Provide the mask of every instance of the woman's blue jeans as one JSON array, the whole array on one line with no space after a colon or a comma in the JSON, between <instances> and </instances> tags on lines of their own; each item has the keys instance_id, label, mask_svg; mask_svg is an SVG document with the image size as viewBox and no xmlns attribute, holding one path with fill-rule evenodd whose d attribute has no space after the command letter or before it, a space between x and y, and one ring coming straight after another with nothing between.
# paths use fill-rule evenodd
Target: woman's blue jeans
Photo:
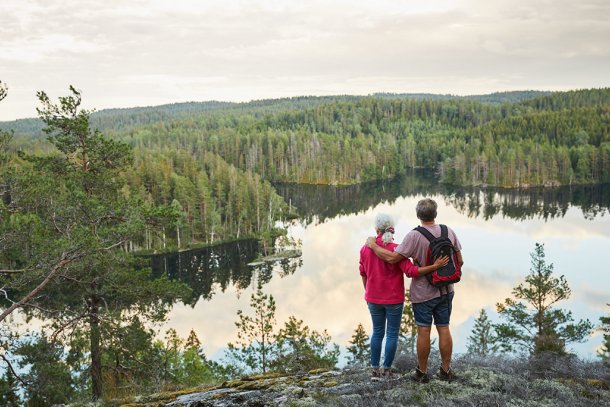
<instances>
[{"instance_id":1,"label":"woman's blue jeans","mask_svg":"<svg viewBox=\"0 0 610 407\"><path fill-rule=\"evenodd\" d=\"M373 332L370 343L371 365L374 368L378 368L380 364L381 349L384 336L386 337L383 366L386 370L390 368L394 359L397 348L398 337L404 304L380 304L368 303L368 307L371 315L373 326ZM386 322L387 324L387 336L386 333Z\"/></svg>"}]
</instances>

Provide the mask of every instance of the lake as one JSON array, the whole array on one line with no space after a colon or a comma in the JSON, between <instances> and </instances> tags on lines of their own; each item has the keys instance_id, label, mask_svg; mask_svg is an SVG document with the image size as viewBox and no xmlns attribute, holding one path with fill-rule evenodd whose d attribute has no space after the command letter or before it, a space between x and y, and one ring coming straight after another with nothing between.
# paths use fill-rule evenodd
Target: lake
<instances>
[{"instance_id":1,"label":"lake","mask_svg":"<svg viewBox=\"0 0 610 407\"><path fill-rule=\"evenodd\" d=\"M278 185L278 192L300 212L301 218L286 223L290 236L302 240L302 258L256 267L248 266L262 250L256 240L245 240L204 249L153 257L153 268L156 273L166 273L188 283L197 295L190 304L175 304L164 329L173 326L184 339L192 328L198 334L207 356L219 361L228 342L236 340L235 320L239 309L249 312L249 300L258 280L264 282L264 291L274 296L277 307L276 316L279 329L292 314L317 331L326 329L336 343L345 348L359 322L371 333L371 325L358 270L359 251L367 237L374 234L374 216L381 212L392 215L396 222L396 240L400 241L404 235L418 224L415 214L415 205L423 196L435 199L439 205L437 222L449 225L456 231L462 243L464 260L463 279L456 287L452 323L455 353L466 352L466 342L480 309L485 308L493 322L499 321L494 305L511 295L512 290L530 271L530 256L536 242L544 243L547 263L553 263L556 276L564 274L572 290L571 299L558 303L559 308L571 310L576 320L586 318L598 326L600 316L610 314L610 275L604 255L610 251L610 185L511 190L449 187L437 184L431 176L412 174L396 180L350 186ZM603 338L597 331L587 342L567 346L583 358L594 358Z\"/></svg>"}]
</instances>

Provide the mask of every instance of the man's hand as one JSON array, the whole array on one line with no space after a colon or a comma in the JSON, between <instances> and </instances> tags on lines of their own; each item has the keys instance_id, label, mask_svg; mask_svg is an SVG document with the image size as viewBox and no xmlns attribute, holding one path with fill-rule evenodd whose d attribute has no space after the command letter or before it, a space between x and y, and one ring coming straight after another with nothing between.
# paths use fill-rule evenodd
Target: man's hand
<instances>
[{"instance_id":1,"label":"man's hand","mask_svg":"<svg viewBox=\"0 0 610 407\"><path fill-rule=\"evenodd\" d=\"M373 245L376 244L376 238L371 236L372 237L368 237L366 241L366 245L370 248L372 248Z\"/></svg>"},{"instance_id":2,"label":"man's hand","mask_svg":"<svg viewBox=\"0 0 610 407\"><path fill-rule=\"evenodd\" d=\"M366 245L382 260L391 264L397 264L405 258L403 256L395 252L390 251L380 246L376 242L376 237L368 237L366 241Z\"/></svg>"}]
</instances>

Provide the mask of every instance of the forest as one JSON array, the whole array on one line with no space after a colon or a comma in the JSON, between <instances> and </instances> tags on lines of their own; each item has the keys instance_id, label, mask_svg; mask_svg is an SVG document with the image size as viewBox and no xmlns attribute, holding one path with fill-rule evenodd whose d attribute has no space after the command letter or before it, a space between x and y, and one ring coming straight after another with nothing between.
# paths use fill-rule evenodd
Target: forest
<instances>
[{"instance_id":1,"label":"forest","mask_svg":"<svg viewBox=\"0 0 610 407\"><path fill-rule=\"evenodd\" d=\"M154 241L149 233L130 243L134 249L183 248L225 239L255 236L273 231L275 221L295 216L272 186L286 183L344 185L394 178L416 169L428 170L444 185L514 188L610 183L610 88L559 92L509 92L468 97L419 94L377 94L369 96L300 97L242 103L193 102L155 107L105 110L91 113L91 125L112 139L126 143L133 149L133 168L124 174L127 189L149 203L173 205L181 214L180 220L166 228L163 239ZM45 141L40 118L1 123L0 128L13 130L12 151L50 152L54 148Z\"/></svg>"}]
</instances>

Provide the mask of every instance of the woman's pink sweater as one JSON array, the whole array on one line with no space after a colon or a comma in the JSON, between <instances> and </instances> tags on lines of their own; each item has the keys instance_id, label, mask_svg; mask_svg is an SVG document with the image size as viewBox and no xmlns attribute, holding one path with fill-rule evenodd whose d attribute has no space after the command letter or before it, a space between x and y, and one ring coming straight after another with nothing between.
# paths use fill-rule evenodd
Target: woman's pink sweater
<instances>
[{"instance_id":1,"label":"woman's pink sweater","mask_svg":"<svg viewBox=\"0 0 610 407\"><path fill-rule=\"evenodd\" d=\"M404 274L410 278L419 276L418 267L413 264L410 260L405 258L401 262L394 264L387 263L377 257L371 249L364 245L360 252L360 275L366 276L366 285L364 298L368 302L378 304L396 304L405 302ZM398 245L392 242L386 245L382 242L381 235L378 235L376 241L378 245L392 252Z\"/></svg>"}]
</instances>

